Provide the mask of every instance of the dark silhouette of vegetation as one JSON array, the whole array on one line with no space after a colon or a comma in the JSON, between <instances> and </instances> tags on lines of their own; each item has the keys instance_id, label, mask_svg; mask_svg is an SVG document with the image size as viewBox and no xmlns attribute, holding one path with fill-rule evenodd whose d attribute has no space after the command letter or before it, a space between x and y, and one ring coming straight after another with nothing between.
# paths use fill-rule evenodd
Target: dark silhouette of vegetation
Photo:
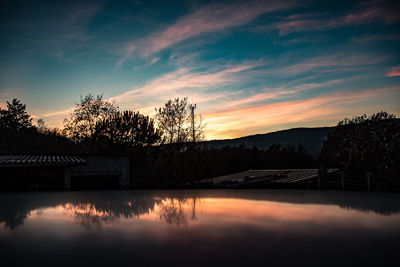
<instances>
[{"instance_id":1,"label":"dark silhouette of vegetation","mask_svg":"<svg viewBox=\"0 0 400 267\"><path fill-rule=\"evenodd\" d=\"M180 163L169 154L164 146L156 147L148 154L144 157L139 165L148 167L139 168L132 166L131 172L133 183L136 187L140 186L153 188L166 187L172 188L179 187L183 185L188 187L197 186L197 181L208 178L245 171L251 169L279 169L302 168L318 168L317 162L307 152L303 146L282 146L277 144L272 146L267 150L259 150L255 147L250 149L244 146L234 147L225 147L221 149L210 149L205 146L199 146L196 151L188 149L180 153Z\"/></svg>"},{"instance_id":2,"label":"dark silhouette of vegetation","mask_svg":"<svg viewBox=\"0 0 400 267\"><path fill-rule=\"evenodd\" d=\"M30 115L26 111L26 105L21 103L19 99L13 99L11 102L7 101L7 109L0 109L0 127L5 128L17 130L22 130L27 129L32 127L32 119Z\"/></svg>"},{"instance_id":3,"label":"dark silhouette of vegetation","mask_svg":"<svg viewBox=\"0 0 400 267\"><path fill-rule=\"evenodd\" d=\"M189 104L186 97L182 99L178 98L167 101L163 107L156 109L156 121L159 128L163 133L161 145L158 149L154 150L151 156L153 163L157 166L156 173L152 174L162 180L157 181L167 187L175 187L184 183L191 182L196 179L195 175L189 174L195 170L195 164L198 153L196 144L203 138L203 131L204 127L201 120L201 117L195 114L196 104Z\"/></svg>"},{"instance_id":4,"label":"dark silhouette of vegetation","mask_svg":"<svg viewBox=\"0 0 400 267\"><path fill-rule=\"evenodd\" d=\"M154 125L154 121L147 116L142 115L138 112L127 111L121 112L113 112L101 119L97 120L93 134L93 139L99 146L102 145L105 149L121 151L136 151L138 149L150 146L160 141L161 137L161 133Z\"/></svg>"},{"instance_id":5,"label":"dark silhouette of vegetation","mask_svg":"<svg viewBox=\"0 0 400 267\"><path fill-rule=\"evenodd\" d=\"M3 223L5 228L15 230L22 226L31 213L53 207L62 207L65 213L72 215L77 222L87 227L99 227L122 218L126 219L139 217L148 214L157 212L158 218L168 224L184 225L191 220L195 220L197 216L202 216L195 211L202 209L202 199L207 198L236 198L250 200L259 200L298 204L336 205L342 208L365 212L372 212L384 215L400 213L400 202L389 194L384 196L380 195L350 194L336 194L332 192L323 195L307 191L302 194L294 194L286 191L270 192L271 193L248 191L207 191L154 191L138 191L133 194L116 192L108 192L106 196L103 192L76 192L64 194L43 193L39 198L33 194L29 194L19 197L0 199L0 223Z\"/></svg>"},{"instance_id":6,"label":"dark silhouette of vegetation","mask_svg":"<svg viewBox=\"0 0 400 267\"><path fill-rule=\"evenodd\" d=\"M164 106L157 109L156 120L157 118L158 127L162 130L164 134L163 139L164 137L163 143L176 144L180 144L185 142L189 134L186 125L188 121L188 105L187 98L182 99L176 98L173 101L169 100Z\"/></svg>"},{"instance_id":7,"label":"dark silhouette of vegetation","mask_svg":"<svg viewBox=\"0 0 400 267\"><path fill-rule=\"evenodd\" d=\"M189 104L186 96L184 99L177 98L167 101L164 106L157 109L156 119L158 126L163 133L163 143L174 144L182 144L188 142L197 142L203 139L203 131L204 127L201 118L195 114L196 104Z\"/></svg>"},{"instance_id":8,"label":"dark silhouette of vegetation","mask_svg":"<svg viewBox=\"0 0 400 267\"><path fill-rule=\"evenodd\" d=\"M248 136L231 139L205 141L204 143L208 148L219 149L227 146L236 147L240 146L242 144L249 148L256 147L260 150L267 150L274 144L278 144L285 145L290 144L295 145L300 144L304 145L307 150L313 157L317 157L320 153L324 141L328 133L334 131L335 127L319 127L317 128L294 128L261 134L252 135Z\"/></svg>"},{"instance_id":9,"label":"dark silhouette of vegetation","mask_svg":"<svg viewBox=\"0 0 400 267\"><path fill-rule=\"evenodd\" d=\"M322 148L318 163L309 153L304 145L282 145L273 143L262 151L256 147L250 148L245 145L230 147L214 148L201 141L203 137L203 125L200 117L195 113L196 105L188 103L187 98L170 100L161 108L156 109L155 121L149 117L133 111L119 111L117 106L100 95L96 97L88 93L76 106L72 114L66 119L63 131L48 128L42 118L37 121L37 126L33 126L31 117L26 111L26 106L16 99L7 103L7 109L0 110L0 153L55 153L70 154L93 153L122 153L129 156L131 161L131 188L172 188L186 186L197 186L199 181L208 178L255 169L273 169L318 168L320 163L329 168L335 167L344 169L353 175L367 171L379 172L383 174L399 175L400 157L400 122L391 114L380 112L369 117L365 115L340 121L334 131L330 133Z\"/></svg>"},{"instance_id":10,"label":"dark silhouette of vegetation","mask_svg":"<svg viewBox=\"0 0 400 267\"><path fill-rule=\"evenodd\" d=\"M74 110L69 117L64 119L64 125L63 134L68 138L77 143L88 143L93 145L95 140L93 138L95 133L96 127L96 123L100 120L105 118L111 114L117 111L118 108L115 104L103 99L103 95L98 95L95 97L89 94L84 97L81 97L80 102L76 104Z\"/></svg>"},{"instance_id":11,"label":"dark silhouette of vegetation","mask_svg":"<svg viewBox=\"0 0 400 267\"><path fill-rule=\"evenodd\" d=\"M376 173L389 174L400 177L400 121L392 114L382 111L369 116L365 115L355 117L351 119L345 119L339 122L334 132L328 135L328 138L322 148L320 158L323 164L329 167L335 167L348 170L352 170L353 174L359 173L359 175L364 175L363 173L367 171Z\"/></svg>"},{"instance_id":12,"label":"dark silhouette of vegetation","mask_svg":"<svg viewBox=\"0 0 400 267\"><path fill-rule=\"evenodd\" d=\"M58 129L50 129L45 126L45 122L41 119L39 119L37 128L32 123L32 119L26 110L26 105L21 103L21 101L17 99L13 99L11 102L7 101L7 109L0 109L0 153L65 153L64 151L70 153L74 153L78 152L78 148L68 139L64 137Z\"/></svg>"}]
</instances>

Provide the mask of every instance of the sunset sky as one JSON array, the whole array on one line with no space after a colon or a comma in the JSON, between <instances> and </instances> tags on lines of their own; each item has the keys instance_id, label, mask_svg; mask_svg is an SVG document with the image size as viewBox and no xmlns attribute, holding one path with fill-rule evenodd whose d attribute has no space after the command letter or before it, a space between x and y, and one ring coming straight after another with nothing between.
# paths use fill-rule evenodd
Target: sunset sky
<instances>
[{"instance_id":1,"label":"sunset sky","mask_svg":"<svg viewBox=\"0 0 400 267\"><path fill-rule=\"evenodd\" d=\"M18 98L28 106L28 112L36 118L43 118L50 127L62 127L62 122L82 94L103 94L106 99L115 100L121 109L138 110L145 114L154 115L154 108L159 107L169 99L186 96L195 103L207 124L206 139L222 139L303 126L334 126L342 118L385 110L400 117L400 1L165 1L5 1L0 3L0 106L4 107L6 99Z\"/></svg>"}]
</instances>

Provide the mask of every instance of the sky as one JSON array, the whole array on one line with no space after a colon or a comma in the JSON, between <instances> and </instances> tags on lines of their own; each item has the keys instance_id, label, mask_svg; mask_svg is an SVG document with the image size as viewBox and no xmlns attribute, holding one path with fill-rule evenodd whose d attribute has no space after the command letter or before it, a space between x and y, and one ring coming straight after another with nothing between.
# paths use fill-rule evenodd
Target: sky
<instances>
[{"instance_id":1,"label":"sky","mask_svg":"<svg viewBox=\"0 0 400 267\"><path fill-rule=\"evenodd\" d=\"M80 98L88 93L103 94L104 98L115 102L123 110L136 110L150 116L169 99L187 97L191 103L195 103L206 124L205 133L207 139L225 139L297 127L332 126L345 117L374 113L383 110L400 117L400 1L394 1L232 1L6 1L0 3L0 107L4 108L7 100L17 98L27 105L27 110L36 119L43 118L48 126L62 128L63 122Z\"/></svg>"}]
</instances>

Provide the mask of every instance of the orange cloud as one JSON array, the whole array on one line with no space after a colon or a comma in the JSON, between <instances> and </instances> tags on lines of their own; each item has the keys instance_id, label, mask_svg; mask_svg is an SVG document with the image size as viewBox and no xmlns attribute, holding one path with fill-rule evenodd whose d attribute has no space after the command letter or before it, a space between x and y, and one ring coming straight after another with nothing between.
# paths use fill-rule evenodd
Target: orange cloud
<instances>
[{"instance_id":1,"label":"orange cloud","mask_svg":"<svg viewBox=\"0 0 400 267\"><path fill-rule=\"evenodd\" d=\"M300 100L296 100L252 106L230 108L229 103L225 104L227 108L216 111L203 114L204 118L207 123L206 135L208 139L232 138L267 131L283 125L294 125L301 122L303 126L312 124L311 122L319 121L320 125L322 120L325 126L329 120L334 124L340 119L346 116L367 112L365 109L368 108L368 112L375 112L377 107L376 103L380 103L383 98L399 98L400 86L367 90L355 92L345 92L328 95L319 96L314 98ZM370 103L371 101L375 103L375 106Z\"/></svg>"},{"instance_id":2,"label":"orange cloud","mask_svg":"<svg viewBox=\"0 0 400 267\"><path fill-rule=\"evenodd\" d=\"M391 77L400 76L400 65L393 67L386 73L386 77Z\"/></svg>"},{"instance_id":3,"label":"orange cloud","mask_svg":"<svg viewBox=\"0 0 400 267\"><path fill-rule=\"evenodd\" d=\"M189 72L192 70L188 68L181 68L175 71L166 74L149 82L141 87L133 89L118 96L111 98L119 103L123 103L135 101L139 97L146 97L154 100L162 95L163 100L175 97L180 94L182 89L189 89L191 92L185 92L186 96L191 96L195 93L200 94L199 92L208 89L230 84L240 80L239 73L240 73L253 68L260 64L256 62L249 62L245 64L228 66L224 69L212 73L200 72Z\"/></svg>"}]
</instances>

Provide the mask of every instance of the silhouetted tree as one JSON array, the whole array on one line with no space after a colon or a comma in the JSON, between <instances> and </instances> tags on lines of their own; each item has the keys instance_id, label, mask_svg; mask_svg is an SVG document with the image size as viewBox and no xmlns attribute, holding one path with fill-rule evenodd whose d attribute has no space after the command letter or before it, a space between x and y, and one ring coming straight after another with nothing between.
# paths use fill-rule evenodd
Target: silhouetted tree
<instances>
[{"instance_id":1,"label":"silhouetted tree","mask_svg":"<svg viewBox=\"0 0 400 267\"><path fill-rule=\"evenodd\" d=\"M147 116L142 115L139 112L125 111L123 112L114 112L109 114L105 117L98 120L96 123L93 137L97 142L110 145L112 147L118 147L123 150L132 150L136 148L140 148L155 144L161 139L161 133L154 125L154 121Z\"/></svg>"},{"instance_id":2,"label":"silhouetted tree","mask_svg":"<svg viewBox=\"0 0 400 267\"><path fill-rule=\"evenodd\" d=\"M7 101L7 109L0 110L0 153L70 153L78 151L76 146L69 140L61 135L60 131L56 129L51 130L47 128L43 120L39 118L37 127L33 126L31 116L26 111L26 105L22 104L19 100L14 99L11 103Z\"/></svg>"},{"instance_id":3,"label":"silhouetted tree","mask_svg":"<svg viewBox=\"0 0 400 267\"><path fill-rule=\"evenodd\" d=\"M167 185L178 186L197 177L196 172L198 165L195 164L197 155L194 144L203 138L203 125L201 121L201 117L195 114L196 105L188 103L187 97L182 99L178 98L168 101L164 106L157 109L156 120L158 126L163 133L162 143L169 144L160 148L159 158L160 166L160 172L165 173Z\"/></svg>"},{"instance_id":4,"label":"silhouetted tree","mask_svg":"<svg viewBox=\"0 0 400 267\"><path fill-rule=\"evenodd\" d=\"M80 103L76 104L74 110L70 116L64 119L64 125L63 134L75 142L79 142L94 141L92 138L95 131L96 123L100 120L105 118L111 114L117 111L118 107L113 103L103 99L103 95L98 95L95 97L90 94L80 98Z\"/></svg>"},{"instance_id":5,"label":"silhouetted tree","mask_svg":"<svg viewBox=\"0 0 400 267\"><path fill-rule=\"evenodd\" d=\"M396 118L394 114L391 114L385 111L381 111L373 114L369 117L365 114L364 114L360 116L356 116L351 119L347 118L338 122L337 126L354 125L360 125L365 123L369 123L378 122L383 120L394 119Z\"/></svg>"},{"instance_id":6,"label":"silhouetted tree","mask_svg":"<svg viewBox=\"0 0 400 267\"><path fill-rule=\"evenodd\" d=\"M339 122L334 132L330 133L321 150L320 159L327 167L334 167L345 168L346 166L354 168L355 163L351 159L357 154L357 169L365 171L382 172L400 172L400 138L400 122L394 115L381 111L370 116L364 115L355 117L352 119L345 119Z\"/></svg>"},{"instance_id":7,"label":"silhouetted tree","mask_svg":"<svg viewBox=\"0 0 400 267\"><path fill-rule=\"evenodd\" d=\"M50 131L49 130L47 126L46 125L45 121L41 118L40 117L37 121L37 127L36 125L37 130L39 133L43 133L45 134Z\"/></svg>"},{"instance_id":8,"label":"silhouetted tree","mask_svg":"<svg viewBox=\"0 0 400 267\"><path fill-rule=\"evenodd\" d=\"M158 126L164 133L164 142L169 144L176 143L180 144L186 142L188 139L190 132L188 125L189 120L188 113L188 104L187 97L182 99L176 98L173 100L169 100L164 106L155 110L157 111L156 118Z\"/></svg>"},{"instance_id":9,"label":"silhouetted tree","mask_svg":"<svg viewBox=\"0 0 400 267\"><path fill-rule=\"evenodd\" d=\"M30 118L30 116L26 111L26 105L21 103L20 100L14 98L11 102L7 101L7 109L0 109L0 126L2 127L16 130L27 129L32 127L32 118Z\"/></svg>"},{"instance_id":10,"label":"silhouetted tree","mask_svg":"<svg viewBox=\"0 0 400 267\"><path fill-rule=\"evenodd\" d=\"M190 135L189 139L193 144L194 145L204 139L204 133L205 123L204 125L202 119L201 115L196 115L195 112L197 105L195 104L189 104L188 109L189 107L190 112L189 116L190 126Z\"/></svg>"}]
</instances>

